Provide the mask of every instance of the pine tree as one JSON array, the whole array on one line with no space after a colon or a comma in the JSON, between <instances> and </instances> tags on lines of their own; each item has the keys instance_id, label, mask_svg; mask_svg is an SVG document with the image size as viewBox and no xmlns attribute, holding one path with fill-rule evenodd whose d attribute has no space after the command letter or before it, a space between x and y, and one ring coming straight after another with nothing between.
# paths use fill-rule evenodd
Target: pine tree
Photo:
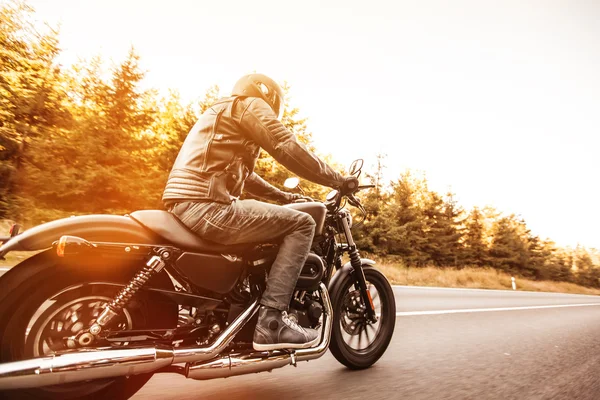
<instances>
[{"instance_id":1,"label":"pine tree","mask_svg":"<svg viewBox=\"0 0 600 400\"><path fill-rule=\"evenodd\" d=\"M383 172L386 167L385 162L386 155L382 154L377 154L374 169L374 173L365 173L369 183L376 187L358 194L360 200L367 213L362 224L356 225L353 230L353 234L355 241L360 248L367 251L381 254L386 252L382 246L382 238L386 237L390 228L389 222L381 213L387 205L389 196L383 185ZM357 213L356 217L362 218L363 216Z\"/></svg>"},{"instance_id":2,"label":"pine tree","mask_svg":"<svg viewBox=\"0 0 600 400\"><path fill-rule=\"evenodd\" d=\"M464 250L462 260L464 264L468 265L485 266L488 262L488 249L485 240L484 216L478 207L474 207L469 214L466 220L464 238Z\"/></svg>"},{"instance_id":3,"label":"pine tree","mask_svg":"<svg viewBox=\"0 0 600 400\"><path fill-rule=\"evenodd\" d=\"M423 183L416 180L408 170L397 181L392 182L389 203L382 213L382 217L389 222L387 235L381 237L380 241L387 254L399 255L407 265L425 265L431 260L429 255L423 251L427 241L425 234L426 222L419 204Z\"/></svg>"},{"instance_id":4,"label":"pine tree","mask_svg":"<svg viewBox=\"0 0 600 400\"><path fill-rule=\"evenodd\" d=\"M542 242L542 246L546 249L546 261L545 268L539 272L541 272L539 279L547 279L557 281L571 282L575 279L572 273L572 257L566 251L556 248L556 246L551 240L546 240Z\"/></svg>"},{"instance_id":5,"label":"pine tree","mask_svg":"<svg viewBox=\"0 0 600 400\"><path fill-rule=\"evenodd\" d=\"M596 266L589 251L583 247L578 245L574 251L574 263L576 271L576 281L578 284L590 287L600 287L600 266Z\"/></svg>"},{"instance_id":6,"label":"pine tree","mask_svg":"<svg viewBox=\"0 0 600 400\"><path fill-rule=\"evenodd\" d=\"M526 244L520 233L520 223L514 215L501 218L495 222L492 232L492 242L489 250L490 260L493 266L502 270L509 272L516 272L523 271L525 265L528 257Z\"/></svg>"},{"instance_id":7,"label":"pine tree","mask_svg":"<svg viewBox=\"0 0 600 400\"><path fill-rule=\"evenodd\" d=\"M433 263L439 266L458 266L462 250L462 231L459 226L462 222L461 217L464 211L457 204L452 193L448 193L443 200L436 192L429 192L429 200L425 206L424 212L427 222L427 243L424 251L428 253Z\"/></svg>"}]
</instances>

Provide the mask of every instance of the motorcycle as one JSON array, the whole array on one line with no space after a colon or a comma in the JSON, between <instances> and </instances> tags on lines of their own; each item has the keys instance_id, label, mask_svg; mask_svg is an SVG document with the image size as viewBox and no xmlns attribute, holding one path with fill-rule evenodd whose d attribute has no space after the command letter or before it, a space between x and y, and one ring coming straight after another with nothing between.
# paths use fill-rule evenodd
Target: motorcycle
<instances>
[{"instance_id":1,"label":"motorcycle","mask_svg":"<svg viewBox=\"0 0 600 400\"><path fill-rule=\"evenodd\" d=\"M311 215L317 224L312 248L297 283L289 308L289 317L302 326L319 330L320 340L313 348L257 352L251 347L260 299L268 273L277 253L277 243L260 243L226 246L210 242L193 234L170 212L155 210L136 211L124 216L106 215L79 216L53 221L18 234L18 228L13 229L9 238L1 238L0 258L11 251L42 251L15 266L0 278L0 390L6 399L86 399L99 398L126 399L132 396L156 373L176 373L192 379L202 380L261 372L320 358L329 348L337 360L350 369L363 369L371 366L385 353L393 334L396 316L394 294L386 277L374 267L375 262L360 257L351 232L354 217L344 205L349 204L366 214L355 193L374 186L368 185L330 192L325 202L292 203L287 206ZM351 175L360 176L363 161L358 159L351 165ZM343 264L343 255L349 256L349 261Z\"/></svg>"}]
</instances>

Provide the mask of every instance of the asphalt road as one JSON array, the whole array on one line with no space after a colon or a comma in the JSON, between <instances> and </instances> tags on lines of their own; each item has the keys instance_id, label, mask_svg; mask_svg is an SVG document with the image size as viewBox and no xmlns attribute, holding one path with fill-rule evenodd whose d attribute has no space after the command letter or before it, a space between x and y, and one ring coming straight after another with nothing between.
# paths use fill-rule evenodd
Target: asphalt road
<instances>
[{"instance_id":1,"label":"asphalt road","mask_svg":"<svg viewBox=\"0 0 600 400\"><path fill-rule=\"evenodd\" d=\"M590 296L503 291L395 287L398 314L395 334L386 354L370 370L348 371L328 353L321 359L265 373L207 381L195 381L173 374L157 375L133 398L138 400L245 399L279 400L288 399L600 399L600 297Z\"/></svg>"}]
</instances>

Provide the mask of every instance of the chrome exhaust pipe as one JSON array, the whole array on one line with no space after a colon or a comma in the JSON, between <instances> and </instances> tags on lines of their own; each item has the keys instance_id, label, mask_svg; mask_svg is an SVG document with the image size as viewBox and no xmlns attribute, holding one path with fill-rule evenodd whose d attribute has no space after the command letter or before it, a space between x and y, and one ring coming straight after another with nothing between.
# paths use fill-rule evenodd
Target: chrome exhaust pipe
<instances>
[{"instance_id":1,"label":"chrome exhaust pipe","mask_svg":"<svg viewBox=\"0 0 600 400\"><path fill-rule=\"evenodd\" d=\"M0 390L5 390L38 387L69 383L87 380L133 375L152 372L176 363L211 360L218 356L229 344L233 338L252 317L259 308L258 300L256 300L231 323L215 341L212 345L205 347L181 348L150 347L146 348L87 350L52 355L47 357L26 360L0 364Z\"/></svg>"},{"instance_id":2,"label":"chrome exhaust pipe","mask_svg":"<svg viewBox=\"0 0 600 400\"><path fill-rule=\"evenodd\" d=\"M316 347L288 352L283 351L261 352L254 352L242 354L232 354L208 361L202 362L187 363L185 373L187 378L198 380L205 380L217 378L224 378L232 376L269 371L289 365L296 365L296 361L307 361L319 358L324 355L329 346L333 321L333 309L325 286L321 283L320 290L325 309L323 329L320 343Z\"/></svg>"},{"instance_id":3,"label":"chrome exhaust pipe","mask_svg":"<svg viewBox=\"0 0 600 400\"><path fill-rule=\"evenodd\" d=\"M292 364L292 360L289 353L278 352L273 352L237 354L233 354L208 361L196 363L191 363L186 366L185 374L187 378L198 380L206 380L218 378L226 378L232 376L269 371L273 369L280 368Z\"/></svg>"},{"instance_id":4,"label":"chrome exhaust pipe","mask_svg":"<svg viewBox=\"0 0 600 400\"><path fill-rule=\"evenodd\" d=\"M171 365L173 358L173 353L171 349L150 348L141 348L137 349L122 349L71 353L8 363L0 364L0 390L6 390L37 387L70 383L86 380L147 373Z\"/></svg>"}]
</instances>

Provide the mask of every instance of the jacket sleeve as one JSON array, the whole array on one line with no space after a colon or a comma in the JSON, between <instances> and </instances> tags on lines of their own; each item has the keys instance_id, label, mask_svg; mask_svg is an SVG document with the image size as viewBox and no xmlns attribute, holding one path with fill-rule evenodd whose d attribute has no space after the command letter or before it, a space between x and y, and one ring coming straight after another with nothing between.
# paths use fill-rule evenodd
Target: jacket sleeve
<instances>
[{"instance_id":1,"label":"jacket sleeve","mask_svg":"<svg viewBox=\"0 0 600 400\"><path fill-rule=\"evenodd\" d=\"M294 173L303 178L318 184L334 188L342 186L344 177L338 173L327 164L311 152L302 144L297 141L295 135L286 128L277 118L274 112L264 100L257 98L248 98L241 103L246 105L239 122L244 132L248 137L271 155L277 161Z\"/></svg>"},{"instance_id":2,"label":"jacket sleeve","mask_svg":"<svg viewBox=\"0 0 600 400\"><path fill-rule=\"evenodd\" d=\"M267 182L254 172L245 180L244 190L253 196L268 200L276 201L282 203L290 203L293 199L293 194L285 192L275 187Z\"/></svg>"}]
</instances>

